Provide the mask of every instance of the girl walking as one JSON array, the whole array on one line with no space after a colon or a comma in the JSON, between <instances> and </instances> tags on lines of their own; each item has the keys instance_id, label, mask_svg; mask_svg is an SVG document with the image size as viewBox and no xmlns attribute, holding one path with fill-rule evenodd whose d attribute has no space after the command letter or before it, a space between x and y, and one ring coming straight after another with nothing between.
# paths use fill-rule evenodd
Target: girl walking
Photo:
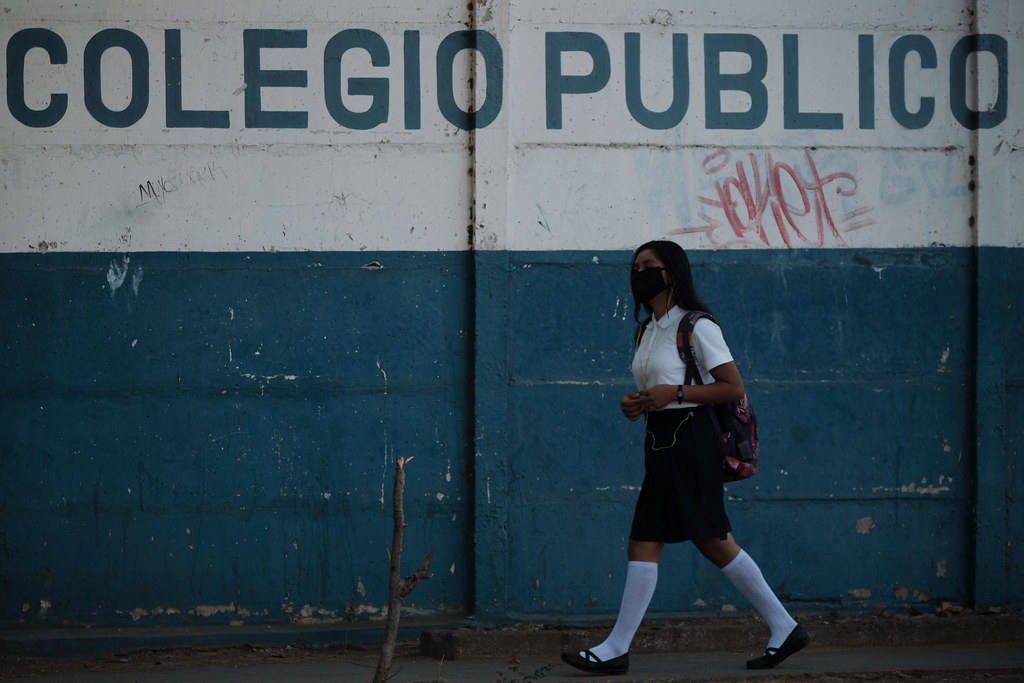
<instances>
[{"instance_id":1,"label":"girl walking","mask_svg":"<svg viewBox=\"0 0 1024 683\"><path fill-rule=\"evenodd\" d=\"M704 317L693 328L694 354L704 384L685 384L686 367L678 354L676 328L687 311L708 311L695 292L690 265L683 249L672 241L654 241L639 246L632 259L631 286L635 302L634 317L638 319L641 306L652 316L640 333L631 367L638 390L624 394L619 406L629 421L643 420L645 434L645 476L635 509L628 545L628 567L619 614L611 634L601 643L585 651L562 653L565 663L594 674L619 674L627 672L629 647L658 583L658 562L665 544L689 541L726 576L767 622L771 635L764 655L746 662L753 669L772 668L809 643L807 632L790 616L766 582L754 560L734 542L723 500L722 461L707 406L739 400L745 394L742 379L717 323Z\"/></svg>"}]
</instances>

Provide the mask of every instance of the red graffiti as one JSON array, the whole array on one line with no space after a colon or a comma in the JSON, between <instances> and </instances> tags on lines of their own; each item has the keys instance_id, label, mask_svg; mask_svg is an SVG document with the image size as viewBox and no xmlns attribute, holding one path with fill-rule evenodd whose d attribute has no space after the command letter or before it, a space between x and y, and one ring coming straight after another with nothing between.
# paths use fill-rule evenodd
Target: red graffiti
<instances>
[{"instance_id":1,"label":"red graffiti","mask_svg":"<svg viewBox=\"0 0 1024 683\"><path fill-rule=\"evenodd\" d=\"M875 224L874 207L859 207L842 215L837 219L829 202L830 196L851 197L857 192L857 180L852 174L841 172L824 175L820 173L809 149L805 149L806 168L798 169L789 164L775 160L771 152L765 152L763 168L754 152L749 153L746 161L737 161L734 166L734 174L724 178L716 177L713 197L699 196L697 201L709 208L699 214L706 224L701 226L685 227L669 231L674 235L703 233L712 243L722 248L732 246L762 247L778 246L778 239L788 248L800 247L846 246L842 234ZM704 174L709 177L723 175L730 163L730 151L720 148L706 157L702 165Z\"/></svg>"}]
</instances>

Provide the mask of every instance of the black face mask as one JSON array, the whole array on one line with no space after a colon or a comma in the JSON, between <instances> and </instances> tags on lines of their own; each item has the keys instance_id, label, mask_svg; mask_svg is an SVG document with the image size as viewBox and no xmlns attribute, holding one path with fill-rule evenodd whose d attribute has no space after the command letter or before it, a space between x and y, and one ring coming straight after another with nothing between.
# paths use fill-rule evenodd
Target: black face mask
<instances>
[{"instance_id":1,"label":"black face mask","mask_svg":"<svg viewBox=\"0 0 1024 683\"><path fill-rule=\"evenodd\" d=\"M647 303L668 287L663 278L663 268L648 268L644 270L635 270L631 272L630 281L632 291L635 298L642 303Z\"/></svg>"}]
</instances>

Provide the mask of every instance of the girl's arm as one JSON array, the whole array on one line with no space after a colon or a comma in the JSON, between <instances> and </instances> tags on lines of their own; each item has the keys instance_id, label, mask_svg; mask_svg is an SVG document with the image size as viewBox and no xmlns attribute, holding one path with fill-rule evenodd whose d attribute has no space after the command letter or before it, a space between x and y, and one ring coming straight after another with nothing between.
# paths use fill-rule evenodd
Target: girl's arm
<instances>
[{"instance_id":1,"label":"girl's arm","mask_svg":"<svg viewBox=\"0 0 1024 683\"><path fill-rule=\"evenodd\" d=\"M723 404L738 400L743 397L745 391L741 376L735 363L731 361L711 369L710 373L715 381L709 384L699 385L687 385L683 387L685 402L703 404ZM644 407L648 410L657 409L677 400L677 385L663 384L638 392L644 400Z\"/></svg>"}]
</instances>

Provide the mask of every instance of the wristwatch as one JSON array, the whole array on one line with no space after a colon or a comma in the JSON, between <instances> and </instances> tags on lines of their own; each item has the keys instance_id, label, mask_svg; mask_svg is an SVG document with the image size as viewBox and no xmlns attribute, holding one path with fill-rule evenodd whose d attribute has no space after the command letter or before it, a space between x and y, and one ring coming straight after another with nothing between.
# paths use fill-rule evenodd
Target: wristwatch
<instances>
[{"instance_id":1,"label":"wristwatch","mask_svg":"<svg viewBox=\"0 0 1024 683\"><path fill-rule=\"evenodd\" d=\"M676 395L678 404L682 403L684 398L684 394L682 385L678 385Z\"/></svg>"}]
</instances>

